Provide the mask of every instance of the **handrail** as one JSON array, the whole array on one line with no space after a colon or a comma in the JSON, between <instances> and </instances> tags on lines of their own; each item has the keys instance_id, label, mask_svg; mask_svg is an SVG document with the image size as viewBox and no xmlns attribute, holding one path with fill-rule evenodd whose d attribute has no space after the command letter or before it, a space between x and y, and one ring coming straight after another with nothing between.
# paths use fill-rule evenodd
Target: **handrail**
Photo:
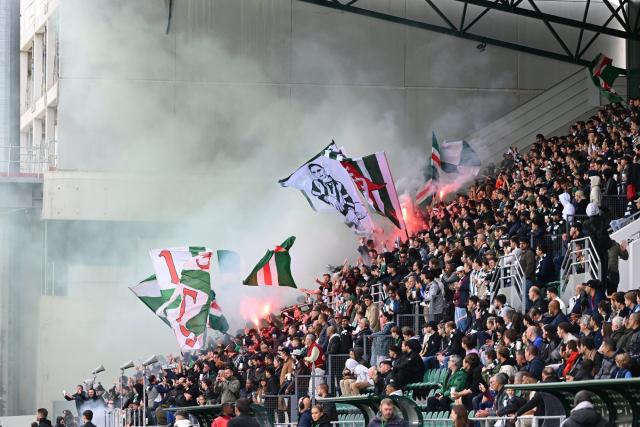
<instances>
[{"instance_id":1,"label":"handrail","mask_svg":"<svg viewBox=\"0 0 640 427\"><path fill-rule=\"evenodd\" d=\"M594 279L601 280L601 269L600 258L590 237L588 236L579 239L575 239L569 242L568 248L562 263L560 279L561 285L561 293L565 291L569 281L569 277L582 272L578 270L583 269L582 273L588 274L589 280Z\"/></svg>"},{"instance_id":2,"label":"handrail","mask_svg":"<svg viewBox=\"0 0 640 427\"><path fill-rule=\"evenodd\" d=\"M515 254L511 254L501 256L498 261L497 273L492 285L492 289L490 292L490 301L498 294L499 290L506 287L513 286L516 292L521 305L520 309L524 314L526 309L526 278L519 259ZM508 301L512 306L516 306L515 301Z\"/></svg>"},{"instance_id":3,"label":"handrail","mask_svg":"<svg viewBox=\"0 0 640 427\"><path fill-rule=\"evenodd\" d=\"M640 210L633 214L619 219L615 219L610 221L610 226L608 229L608 233L611 234L625 227L633 222L640 217ZM614 225L616 226L614 230Z\"/></svg>"},{"instance_id":4,"label":"handrail","mask_svg":"<svg viewBox=\"0 0 640 427\"><path fill-rule=\"evenodd\" d=\"M0 176L42 176L47 171L55 170L57 167L57 141L53 140L48 143L36 147L30 146L26 147L22 146L0 146Z\"/></svg>"}]
</instances>

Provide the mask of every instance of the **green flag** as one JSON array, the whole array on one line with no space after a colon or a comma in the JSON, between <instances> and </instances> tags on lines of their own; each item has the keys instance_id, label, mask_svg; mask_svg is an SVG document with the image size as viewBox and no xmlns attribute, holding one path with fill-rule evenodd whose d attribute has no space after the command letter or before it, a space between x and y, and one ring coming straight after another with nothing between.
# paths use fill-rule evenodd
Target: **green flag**
<instances>
[{"instance_id":1,"label":"green flag","mask_svg":"<svg viewBox=\"0 0 640 427\"><path fill-rule=\"evenodd\" d=\"M291 236L280 245L275 247L273 250L268 250L261 260L258 263L250 274L243 282L244 285L257 286L286 286L296 288L296 285L293 279L290 268L291 260L289 250L295 241L295 237Z\"/></svg>"},{"instance_id":2,"label":"green flag","mask_svg":"<svg viewBox=\"0 0 640 427\"><path fill-rule=\"evenodd\" d=\"M617 94L613 88L614 83L617 78L624 70L613 66L612 63L612 59L600 53L591 63L589 66L590 75L594 84L599 88L603 96L608 99L609 102L624 102L623 98Z\"/></svg>"}]
</instances>

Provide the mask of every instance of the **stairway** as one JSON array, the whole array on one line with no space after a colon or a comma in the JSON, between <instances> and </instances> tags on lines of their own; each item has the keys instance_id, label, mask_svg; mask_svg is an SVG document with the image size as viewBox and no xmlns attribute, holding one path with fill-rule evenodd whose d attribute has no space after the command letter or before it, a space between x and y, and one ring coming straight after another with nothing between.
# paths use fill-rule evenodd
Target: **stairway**
<instances>
[{"instance_id":1,"label":"stairway","mask_svg":"<svg viewBox=\"0 0 640 427\"><path fill-rule=\"evenodd\" d=\"M581 69L549 89L520 106L508 114L466 138L472 147L483 147L476 150L484 164L491 163L499 163L502 158L502 153L506 152L511 146L515 146L521 151L532 144L535 140L535 134L552 135L559 133L566 133L567 127L576 121L588 117L597 111L600 104L600 95L590 79L586 69Z\"/></svg>"}]
</instances>

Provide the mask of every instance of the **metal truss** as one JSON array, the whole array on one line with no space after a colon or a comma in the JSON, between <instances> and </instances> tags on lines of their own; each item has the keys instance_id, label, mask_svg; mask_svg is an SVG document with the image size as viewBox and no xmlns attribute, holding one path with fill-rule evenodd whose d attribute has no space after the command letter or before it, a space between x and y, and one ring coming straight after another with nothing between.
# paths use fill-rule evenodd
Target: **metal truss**
<instances>
[{"instance_id":1,"label":"metal truss","mask_svg":"<svg viewBox=\"0 0 640 427\"><path fill-rule=\"evenodd\" d=\"M445 0L450 3L460 3L455 12L444 10L444 4L441 0L437 5L435 0L424 0L424 7L430 9L425 12L438 20L426 21L384 12L367 7L371 2L367 0L297 0L299 1L415 27L476 41L480 43L493 45L575 64L588 65L593 58L584 55L599 37L612 37L629 40L640 40L640 7L631 8L627 7L634 0L588 0L570 3L572 9L583 17L579 20L544 12L545 0ZM517 15L536 20L540 23L542 31L548 31L558 44L553 46L537 46L507 39L500 39L482 33L476 24L490 12ZM602 22L594 22L598 19L590 15L590 9L596 3L605 5L609 15L598 14ZM629 11L633 11L633 16L629 16ZM558 32L558 27L562 27L562 31Z\"/></svg>"}]
</instances>

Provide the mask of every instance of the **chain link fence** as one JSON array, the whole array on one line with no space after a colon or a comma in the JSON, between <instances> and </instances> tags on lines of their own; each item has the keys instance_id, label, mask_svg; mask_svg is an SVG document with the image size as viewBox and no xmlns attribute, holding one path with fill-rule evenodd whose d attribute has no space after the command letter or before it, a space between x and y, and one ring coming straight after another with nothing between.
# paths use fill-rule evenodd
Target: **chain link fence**
<instances>
[{"instance_id":1,"label":"chain link fence","mask_svg":"<svg viewBox=\"0 0 640 427\"><path fill-rule=\"evenodd\" d=\"M349 354L336 354L334 355L328 355L327 360L327 373L328 379L327 383L329 387L329 393L335 396L339 395L339 382L342 378L342 373L345 367L345 364L349 357Z\"/></svg>"}]
</instances>

